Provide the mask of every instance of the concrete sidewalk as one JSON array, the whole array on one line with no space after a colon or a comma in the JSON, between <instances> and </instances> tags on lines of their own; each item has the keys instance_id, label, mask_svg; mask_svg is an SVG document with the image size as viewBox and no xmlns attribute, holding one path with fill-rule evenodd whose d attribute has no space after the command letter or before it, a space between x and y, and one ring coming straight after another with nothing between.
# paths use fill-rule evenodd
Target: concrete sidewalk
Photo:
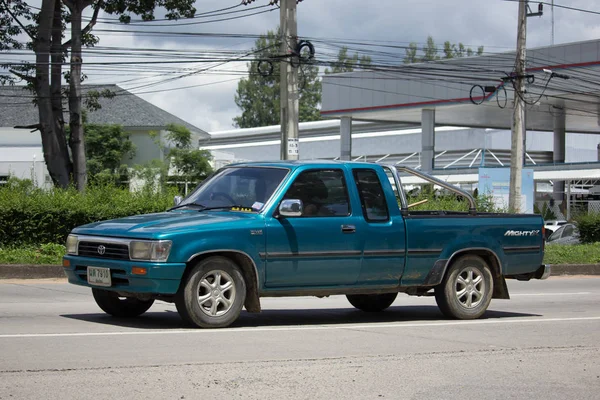
<instances>
[{"instance_id":1,"label":"concrete sidewalk","mask_svg":"<svg viewBox=\"0 0 600 400\"><path fill-rule=\"evenodd\" d=\"M61 265L16 265L0 265L0 279L33 279L56 278L67 278ZM589 265L552 265L552 276L563 275L600 275L600 264L593 264Z\"/></svg>"}]
</instances>

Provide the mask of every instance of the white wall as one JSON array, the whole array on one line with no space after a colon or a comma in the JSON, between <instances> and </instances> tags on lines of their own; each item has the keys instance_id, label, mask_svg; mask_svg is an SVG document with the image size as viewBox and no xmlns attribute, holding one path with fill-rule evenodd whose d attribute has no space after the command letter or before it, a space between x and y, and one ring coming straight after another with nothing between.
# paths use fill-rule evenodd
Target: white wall
<instances>
[{"instance_id":1,"label":"white wall","mask_svg":"<svg viewBox=\"0 0 600 400\"><path fill-rule=\"evenodd\" d=\"M39 131L31 132L30 133L31 129L17 129L6 127L0 127L0 147L11 146L41 146L41 136Z\"/></svg>"},{"instance_id":2,"label":"white wall","mask_svg":"<svg viewBox=\"0 0 600 400\"><path fill-rule=\"evenodd\" d=\"M32 179L39 187L46 187L50 185L47 181L48 175L43 156L41 141L40 131L32 132L26 129L18 129L2 127L0 130L0 177L4 178L9 176L13 176L22 179Z\"/></svg>"},{"instance_id":3,"label":"white wall","mask_svg":"<svg viewBox=\"0 0 600 400\"><path fill-rule=\"evenodd\" d=\"M49 177L45 163L43 158L43 154L41 146L39 147L0 147L0 177L6 177L10 176L22 179L31 179L40 187L46 187L51 186L51 182L48 181Z\"/></svg>"},{"instance_id":4,"label":"white wall","mask_svg":"<svg viewBox=\"0 0 600 400\"><path fill-rule=\"evenodd\" d=\"M131 166L138 165L142 165L154 159L162 159L163 157L162 151L155 141L162 141L162 132L158 131L158 136L156 137L151 136L149 130L131 130L126 128L125 130L129 135L130 140L132 141L136 148L135 155L133 158L126 157L121 161L125 164Z\"/></svg>"}]
</instances>

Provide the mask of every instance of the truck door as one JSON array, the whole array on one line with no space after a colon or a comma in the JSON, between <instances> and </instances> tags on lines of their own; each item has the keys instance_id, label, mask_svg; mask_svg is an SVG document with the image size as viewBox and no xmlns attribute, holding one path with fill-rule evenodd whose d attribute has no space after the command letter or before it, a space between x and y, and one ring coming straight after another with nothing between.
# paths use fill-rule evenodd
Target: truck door
<instances>
[{"instance_id":1,"label":"truck door","mask_svg":"<svg viewBox=\"0 0 600 400\"><path fill-rule=\"evenodd\" d=\"M352 216L345 170L340 168L312 169L301 172L295 179L283 198L288 199L300 199L303 203L303 214L299 217L271 217L267 218L266 287L292 287L315 286L350 285L356 282L360 270L362 249L356 234L356 223L361 221Z\"/></svg>"},{"instance_id":2,"label":"truck door","mask_svg":"<svg viewBox=\"0 0 600 400\"><path fill-rule=\"evenodd\" d=\"M380 180L388 178L386 174L370 168L354 169L353 174L360 200L363 217L357 228L364 242L363 260L358 281L358 285L398 285L404 269L405 257L405 245L406 235L404 221L399 212L398 207L391 202L396 200L394 194L390 192L387 197ZM391 186L385 185L392 191Z\"/></svg>"}]
</instances>

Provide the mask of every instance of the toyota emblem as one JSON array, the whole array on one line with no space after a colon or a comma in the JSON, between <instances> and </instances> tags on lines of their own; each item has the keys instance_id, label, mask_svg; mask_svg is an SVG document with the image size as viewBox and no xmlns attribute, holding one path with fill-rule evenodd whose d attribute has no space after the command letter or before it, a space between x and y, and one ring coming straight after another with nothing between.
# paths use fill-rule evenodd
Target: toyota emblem
<instances>
[{"instance_id":1,"label":"toyota emblem","mask_svg":"<svg viewBox=\"0 0 600 400\"><path fill-rule=\"evenodd\" d=\"M99 245L97 249L98 254L100 255L104 255L106 250L105 246L103 245Z\"/></svg>"}]
</instances>

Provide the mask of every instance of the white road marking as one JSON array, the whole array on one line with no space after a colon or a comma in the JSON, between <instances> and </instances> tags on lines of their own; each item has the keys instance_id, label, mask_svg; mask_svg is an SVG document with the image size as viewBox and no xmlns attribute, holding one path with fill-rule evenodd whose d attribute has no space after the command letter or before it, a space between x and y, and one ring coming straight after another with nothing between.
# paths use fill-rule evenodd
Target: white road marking
<instances>
[{"instance_id":1,"label":"white road marking","mask_svg":"<svg viewBox=\"0 0 600 400\"><path fill-rule=\"evenodd\" d=\"M564 293L516 293L514 294L510 293L511 297L516 296L557 296L578 295L590 295L594 293L590 292L566 292Z\"/></svg>"},{"instance_id":2,"label":"white road marking","mask_svg":"<svg viewBox=\"0 0 600 400\"><path fill-rule=\"evenodd\" d=\"M600 321L600 316L592 317L556 318L537 318L521 319L499 319L464 321L451 321L431 323L374 323L352 324L330 324L311 326L299 326L244 328L200 329L188 329L158 330L148 331L146 330L103 332L59 333L5 334L1 334L0 338L36 338L59 337L115 336L128 335L153 335L186 334L236 333L257 332L298 331L312 331L334 329L373 329L396 328L410 328L444 326L460 326L498 324L510 324L531 323L554 322L595 321Z\"/></svg>"}]
</instances>

